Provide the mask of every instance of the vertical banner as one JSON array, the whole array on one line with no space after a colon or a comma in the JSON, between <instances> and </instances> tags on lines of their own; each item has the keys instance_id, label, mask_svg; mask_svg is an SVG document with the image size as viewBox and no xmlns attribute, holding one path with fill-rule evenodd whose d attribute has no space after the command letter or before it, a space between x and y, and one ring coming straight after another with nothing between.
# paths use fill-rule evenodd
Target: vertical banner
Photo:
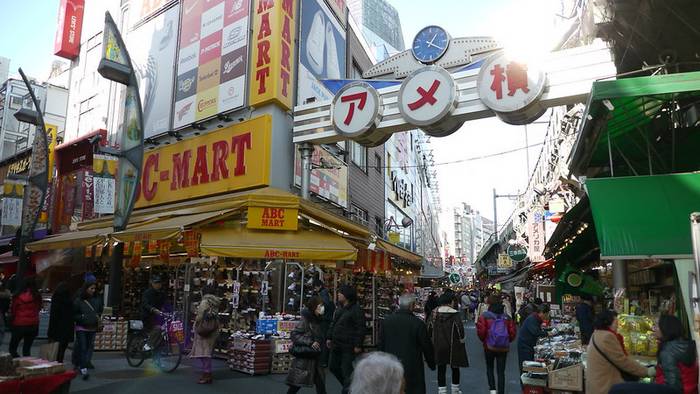
<instances>
[{"instance_id":1,"label":"vertical banner","mask_svg":"<svg viewBox=\"0 0 700 394\"><path fill-rule=\"evenodd\" d=\"M162 262L164 263L168 263L169 261L170 251L170 247L171 245L170 240L158 240L157 242L159 250L159 256Z\"/></svg>"},{"instance_id":2,"label":"vertical banner","mask_svg":"<svg viewBox=\"0 0 700 394\"><path fill-rule=\"evenodd\" d=\"M177 74L173 123L173 128L180 128L190 124L245 105L246 74L248 58L249 0L182 0L181 4L180 37L177 66Z\"/></svg>"},{"instance_id":3,"label":"vertical banner","mask_svg":"<svg viewBox=\"0 0 700 394\"><path fill-rule=\"evenodd\" d=\"M535 208L531 213L528 225L528 229L529 251L528 255L531 261L535 263L545 261L544 255L544 251L546 243L545 238L544 217L544 213L542 209Z\"/></svg>"},{"instance_id":4,"label":"vertical banner","mask_svg":"<svg viewBox=\"0 0 700 394\"><path fill-rule=\"evenodd\" d=\"M22 205L24 190L24 185L16 181L6 179L3 185L2 215L0 219L1 226L11 226L16 227L21 225L22 213Z\"/></svg>"},{"instance_id":5,"label":"vertical banner","mask_svg":"<svg viewBox=\"0 0 700 394\"><path fill-rule=\"evenodd\" d=\"M254 0L253 19L252 51L250 85L250 106L259 106L273 102L287 110L291 109L293 105L293 85L291 80L294 75L294 44L296 32L296 0Z\"/></svg>"},{"instance_id":6,"label":"vertical banner","mask_svg":"<svg viewBox=\"0 0 700 394\"><path fill-rule=\"evenodd\" d=\"M317 101L331 100L335 95L324 87L320 80L325 79L341 79L346 77L346 40L345 31L324 1L325 0L306 0L301 3L299 50L299 65L297 89L297 104L303 104L312 98Z\"/></svg>"},{"instance_id":7,"label":"vertical banner","mask_svg":"<svg viewBox=\"0 0 700 394\"><path fill-rule=\"evenodd\" d=\"M79 55L82 26L84 10L84 0L60 0L59 6L57 30L55 38L54 49L54 55L62 57L71 60L75 59Z\"/></svg>"},{"instance_id":8,"label":"vertical banner","mask_svg":"<svg viewBox=\"0 0 700 394\"><path fill-rule=\"evenodd\" d=\"M90 169L85 171L82 180L82 213L81 218L84 220L89 220L94 218L94 188L93 179L94 179L92 171Z\"/></svg>"},{"instance_id":9,"label":"vertical banner","mask_svg":"<svg viewBox=\"0 0 700 394\"><path fill-rule=\"evenodd\" d=\"M141 259L142 251L142 242L137 241L133 243L133 249L130 261L130 266L133 267L138 267L140 263Z\"/></svg>"},{"instance_id":10,"label":"vertical banner","mask_svg":"<svg viewBox=\"0 0 700 394\"><path fill-rule=\"evenodd\" d=\"M199 249L200 233L196 231L192 230L186 230L183 234L183 243L188 257L199 257Z\"/></svg>"},{"instance_id":11,"label":"vertical banner","mask_svg":"<svg viewBox=\"0 0 700 394\"><path fill-rule=\"evenodd\" d=\"M93 189L94 213L99 214L114 214L115 188L115 181L118 162L118 158L111 156L94 154L93 159L93 170L94 174L93 183Z\"/></svg>"},{"instance_id":12,"label":"vertical banner","mask_svg":"<svg viewBox=\"0 0 700 394\"><path fill-rule=\"evenodd\" d=\"M180 6L176 5L130 32L125 39L138 81L143 109L144 127L144 139L169 131L172 117L171 108L173 93L174 68L177 46L177 30ZM163 0L143 0L141 17L145 17L163 5Z\"/></svg>"}]
</instances>

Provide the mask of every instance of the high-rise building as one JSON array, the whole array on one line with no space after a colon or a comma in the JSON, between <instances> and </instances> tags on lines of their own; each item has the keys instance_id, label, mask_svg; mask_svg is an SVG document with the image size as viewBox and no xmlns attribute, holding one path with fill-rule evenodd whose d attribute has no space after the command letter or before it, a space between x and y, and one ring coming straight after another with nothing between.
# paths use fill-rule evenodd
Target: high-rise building
<instances>
[{"instance_id":1,"label":"high-rise building","mask_svg":"<svg viewBox=\"0 0 700 394\"><path fill-rule=\"evenodd\" d=\"M390 56L405 49L400 20L397 10L385 0L351 0L347 2L350 14L362 28L362 33L368 43L371 47L378 61L384 60Z\"/></svg>"},{"instance_id":2,"label":"high-rise building","mask_svg":"<svg viewBox=\"0 0 700 394\"><path fill-rule=\"evenodd\" d=\"M463 203L461 207L454 209L454 228L455 250L455 258L460 259L462 264L473 264L479 252L486 243L493 232L493 221L483 216L477 211L473 209L470 205Z\"/></svg>"},{"instance_id":3,"label":"high-rise building","mask_svg":"<svg viewBox=\"0 0 700 394\"><path fill-rule=\"evenodd\" d=\"M0 55L0 84L7 80L9 75L10 60L9 58L1 57Z\"/></svg>"}]
</instances>

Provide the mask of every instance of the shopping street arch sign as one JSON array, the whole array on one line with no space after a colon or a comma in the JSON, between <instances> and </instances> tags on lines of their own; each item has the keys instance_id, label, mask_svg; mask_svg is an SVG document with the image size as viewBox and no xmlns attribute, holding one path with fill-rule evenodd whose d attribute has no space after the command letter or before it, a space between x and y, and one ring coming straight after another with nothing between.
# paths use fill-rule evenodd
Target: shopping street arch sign
<instances>
[{"instance_id":1,"label":"shopping street arch sign","mask_svg":"<svg viewBox=\"0 0 700 394\"><path fill-rule=\"evenodd\" d=\"M400 53L374 66L363 74L364 80L335 80L323 81L325 86L336 94L332 100L298 105L294 109L293 142L324 144L352 139L366 146L382 145L393 133L419 128L431 136L440 137L452 134L467 121L496 116L508 124L521 125L531 123L551 107L584 102L594 81L614 76L616 72L610 49L600 39L586 46L552 52L535 63L512 57L502 50L496 41L489 37L450 38L448 47L441 57L429 64L415 58L411 50Z\"/></svg>"}]
</instances>

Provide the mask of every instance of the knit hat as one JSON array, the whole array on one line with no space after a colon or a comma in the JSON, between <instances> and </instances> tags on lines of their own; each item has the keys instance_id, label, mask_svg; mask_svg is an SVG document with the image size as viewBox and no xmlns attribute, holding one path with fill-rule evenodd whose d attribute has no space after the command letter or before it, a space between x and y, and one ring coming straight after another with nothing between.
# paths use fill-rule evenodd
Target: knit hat
<instances>
[{"instance_id":1,"label":"knit hat","mask_svg":"<svg viewBox=\"0 0 700 394\"><path fill-rule=\"evenodd\" d=\"M338 290L349 302L353 302L356 301L357 297L357 293L354 287L353 287L349 285L342 285Z\"/></svg>"},{"instance_id":2,"label":"knit hat","mask_svg":"<svg viewBox=\"0 0 700 394\"><path fill-rule=\"evenodd\" d=\"M89 284L96 283L97 280L96 279L95 275L91 272L86 272L84 276L84 282Z\"/></svg>"}]
</instances>

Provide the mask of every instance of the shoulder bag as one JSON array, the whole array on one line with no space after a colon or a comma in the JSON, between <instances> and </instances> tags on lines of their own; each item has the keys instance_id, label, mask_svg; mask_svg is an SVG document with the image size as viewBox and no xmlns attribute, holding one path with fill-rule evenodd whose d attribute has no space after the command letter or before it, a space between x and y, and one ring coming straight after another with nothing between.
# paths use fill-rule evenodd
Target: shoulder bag
<instances>
[{"instance_id":1,"label":"shoulder bag","mask_svg":"<svg viewBox=\"0 0 700 394\"><path fill-rule=\"evenodd\" d=\"M92 306L88 300L83 300L95 314L96 314L97 318L96 332L102 332L104 327L103 328L103 324L101 316L98 314L97 313L93 306Z\"/></svg>"},{"instance_id":2,"label":"shoulder bag","mask_svg":"<svg viewBox=\"0 0 700 394\"><path fill-rule=\"evenodd\" d=\"M200 336L206 338L210 337L213 334L219 329L219 324L218 317L210 310L203 314L202 320L198 322L196 326L196 333Z\"/></svg>"},{"instance_id":3,"label":"shoulder bag","mask_svg":"<svg viewBox=\"0 0 700 394\"><path fill-rule=\"evenodd\" d=\"M596 341L591 337L591 341L598 353L603 356L604 359L619 371L624 381L629 382L637 382L641 378L633 374L627 372L618 366L604 353L600 349L595 342Z\"/></svg>"}]
</instances>

